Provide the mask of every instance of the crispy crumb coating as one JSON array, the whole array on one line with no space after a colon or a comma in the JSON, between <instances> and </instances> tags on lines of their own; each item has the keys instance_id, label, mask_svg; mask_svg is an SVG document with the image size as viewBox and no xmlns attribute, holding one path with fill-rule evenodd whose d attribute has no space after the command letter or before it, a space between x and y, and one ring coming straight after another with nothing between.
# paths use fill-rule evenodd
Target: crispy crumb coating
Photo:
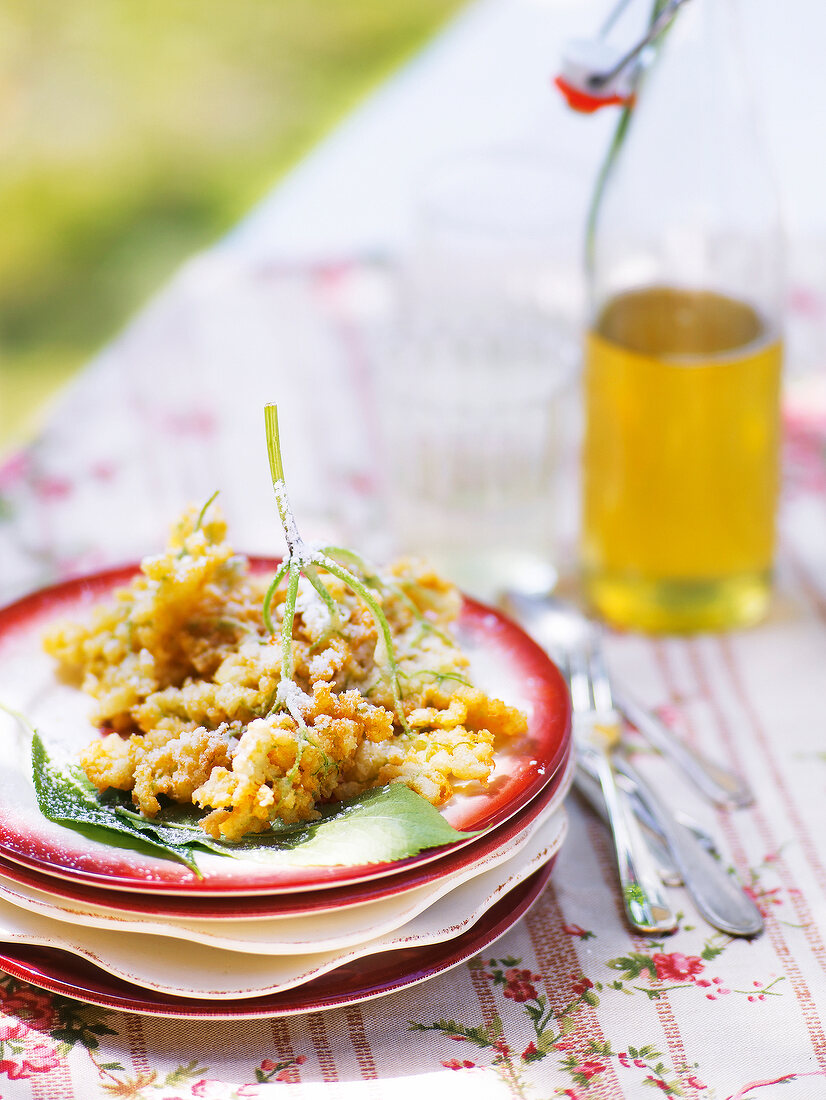
<instances>
[{"instance_id":1,"label":"crispy crumb coating","mask_svg":"<svg viewBox=\"0 0 826 1100\"><path fill-rule=\"evenodd\" d=\"M192 508L175 524L167 551L143 561L140 574L108 603L96 608L88 624L62 623L53 628L43 642L64 673L96 700L93 721L114 731L91 743L81 753L81 765L96 788L131 791L134 804L150 819L161 810L160 796L205 810L201 826L214 837L233 841L267 829L275 819L290 823L318 818L317 804L350 797L391 782L403 782L438 806L450 800L458 783L487 781L493 769L496 741L526 732L526 715L470 685L466 660L449 631L462 603L456 590L420 561L402 560L368 581L390 624L400 676L407 731L398 720L377 628L370 611L344 583L322 570L321 576L337 603L340 621L334 624L319 594L302 578L293 629L294 674L304 724L303 728L278 701L281 666L280 638L266 633L261 604L268 579L251 575L246 560L232 552L219 511L213 504L200 519ZM273 602L273 617L283 619L283 590Z\"/></svg>"}]
</instances>

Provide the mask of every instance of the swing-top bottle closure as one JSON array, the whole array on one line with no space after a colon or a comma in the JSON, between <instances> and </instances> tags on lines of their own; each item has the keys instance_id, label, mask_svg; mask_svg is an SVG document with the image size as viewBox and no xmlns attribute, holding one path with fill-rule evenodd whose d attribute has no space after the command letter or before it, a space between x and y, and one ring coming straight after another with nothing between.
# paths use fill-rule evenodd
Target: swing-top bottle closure
<instances>
[{"instance_id":1,"label":"swing-top bottle closure","mask_svg":"<svg viewBox=\"0 0 826 1100\"><path fill-rule=\"evenodd\" d=\"M629 48L615 45L607 42L607 34L630 0L618 0L596 37L570 40L564 45L561 61L561 70L554 80L556 87L562 92L571 108L582 113L592 113L605 106L625 106L633 102L638 72L644 63L648 49L672 22L678 10L687 0L670 0L654 19L643 37Z\"/></svg>"}]
</instances>

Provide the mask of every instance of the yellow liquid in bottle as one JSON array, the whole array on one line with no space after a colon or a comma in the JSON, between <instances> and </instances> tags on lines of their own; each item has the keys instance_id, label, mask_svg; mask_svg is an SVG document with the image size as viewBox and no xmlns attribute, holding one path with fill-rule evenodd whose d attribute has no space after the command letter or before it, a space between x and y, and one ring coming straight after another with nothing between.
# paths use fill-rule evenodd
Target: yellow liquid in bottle
<instances>
[{"instance_id":1,"label":"yellow liquid in bottle","mask_svg":"<svg viewBox=\"0 0 826 1100\"><path fill-rule=\"evenodd\" d=\"M749 305L714 293L654 287L622 294L609 302L587 338L584 382L586 411L582 549L585 586L592 605L604 618L619 625L654 631L688 631L723 628L755 622L765 613L769 602L779 475L779 394L782 344Z\"/></svg>"}]
</instances>

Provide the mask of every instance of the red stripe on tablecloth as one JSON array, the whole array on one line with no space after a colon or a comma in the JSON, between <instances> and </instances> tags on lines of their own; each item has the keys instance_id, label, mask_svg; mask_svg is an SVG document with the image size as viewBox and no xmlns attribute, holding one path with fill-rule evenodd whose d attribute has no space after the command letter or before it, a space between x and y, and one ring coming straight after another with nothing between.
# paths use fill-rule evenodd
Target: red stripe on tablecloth
<instances>
[{"instance_id":1,"label":"red stripe on tablecloth","mask_svg":"<svg viewBox=\"0 0 826 1100\"><path fill-rule=\"evenodd\" d=\"M362 1079L366 1081L375 1081L379 1079L369 1043L365 1030L363 1016L359 1006L355 1005L344 1009L350 1038L360 1071Z\"/></svg>"},{"instance_id":2,"label":"red stripe on tablecloth","mask_svg":"<svg viewBox=\"0 0 826 1100\"><path fill-rule=\"evenodd\" d=\"M688 1061L681 1033L671 1005L668 991L662 991L655 1003L655 1010L660 1024L671 1061L673 1067L684 1066ZM616 880L615 855L612 847L607 843L607 833L595 821L589 829L598 832L599 840L594 837L592 841L601 863L604 860L614 881ZM632 935L632 943L635 950L643 954L649 952L651 942L650 938L639 935ZM625 921L624 911L620 903L619 895L616 888L612 891L618 914L618 918L621 922ZM698 1096L696 1089L685 1095Z\"/></svg>"},{"instance_id":3,"label":"red stripe on tablecloth","mask_svg":"<svg viewBox=\"0 0 826 1100\"><path fill-rule=\"evenodd\" d=\"M675 1068L689 1063L681 1033L671 1005L668 992L664 990L655 1002L655 1008L672 1064ZM605 879L612 886L611 893L614 900L618 920L624 923L625 917L616 886L616 877L615 854L609 843L605 829L596 821L589 821L588 831L591 842ZM635 950L643 954L650 949L650 939L639 935L633 935L632 942ZM695 1089L686 1095L699 1096Z\"/></svg>"},{"instance_id":4,"label":"red stripe on tablecloth","mask_svg":"<svg viewBox=\"0 0 826 1100\"><path fill-rule=\"evenodd\" d=\"M271 1030L274 1048L279 1062L287 1060L294 1060L296 1056L295 1049L292 1043L287 1019L275 1017L271 1022ZM285 1079L291 1084L296 1084L300 1082L300 1072L298 1067L294 1065L284 1071Z\"/></svg>"},{"instance_id":5,"label":"red stripe on tablecloth","mask_svg":"<svg viewBox=\"0 0 826 1100\"><path fill-rule=\"evenodd\" d=\"M498 1013L491 989L483 975L485 967L484 959L478 955L469 965L469 969L472 985L478 999L480 1015L485 1026L489 1031Z\"/></svg>"},{"instance_id":6,"label":"red stripe on tablecloth","mask_svg":"<svg viewBox=\"0 0 826 1100\"><path fill-rule=\"evenodd\" d=\"M799 1005L815 1055L821 1068L826 1068L826 1038L808 986L787 944L779 923L770 916L766 922L766 935L783 967ZM725 752L729 765L745 775L745 766L721 706L714 694L703 666L696 642L683 642L700 695L709 705L720 734L720 746ZM735 825L735 818L754 823L767 850L777 852L778 844L764 815L758 807L735 814L718 812L718 822L731 852L736 866L742 877L748 878L749 864L740 833ZM779 855L774 865L787 890L794 890L794 884L784 860ZM793 893L789 895L800 920L801 910L801 896ZM689 715L685 716L692 739L696 738ZM812 921L804 904L804 920ZM672 679L670 695L676 700Z\"/></svg>"},{"instance_id":7,"label":"red stripe on tablecloth","mask_svg":"<svg viewBox=\"0 0 826 1100\"><path fill-rule=\"evenodd\" d=\"M666 1041L672 1064L675 1068L688 1065L688 1059L679 1025L670 1002L670 994L664 990L655 1002L655 1007ZM684 1095L699 1098L700 1093L693 1088ZM640 936L640 944L643 951L647 945L646 941ZM681 1089L690 1088L685 1083L681 1081Z\"/></svg>"},{"instance_id":8,"label":"red stripe on tablecloth","mask_svg":"<svg viewBox=\"0 0 826 1100\"><path fill-rule=\"evenodd\" d=\"M41 1075L34 1075L21 1087L26 1088L26 1084L31 1084L31 1100L75 1100L77 1094L73 1083L69 1057L65 1056L55 1069ZM2 1096L9 1100L13 1100L16 1094L7 1090L19 1088L17 1084L4 1079L2 1083ZM94 1074L94 1067L87 1063L86 1070Z\"/></svg>"},{"instance_id":9,"label":"red stripe on tablecloth","mask_svg":"<svg viewBox=\"0 0 826 1100\"><path fill-rule=\"evenodd\" d=\"M688 1065L689 1062L679 1025L670 1002L670 994L665 990L654 1004L661 1024L673 1065ZM655 665L659 667L661 676L666 684L666 689L674 702L676 695L668 675L662 643L658 641L651 641L650 646ZM697 1089L692 1089L687 1095L699 1097ZM646 941L640 937L640 943L645 946ZM690 1088L684 1084L682 1088Z\"/></svg>"},{"instance_id":10,"label":"red stripe on tablecloth","mask_svg":"<svg viewBox=\"0 0 826 1100\"><path fill-rule=\"evenodd\" d=\"M572 974L578 976L584 973L574 939L563 930L565 920L553 886L549 885L543 893L538 903L526 916L526 924L539 968L544 977L547 997L558 1013L571 999ZM577 1013L578 1026L566 1040L577 1043L577 1053L584 1058L590 1052L586 1050L586 1040L592 1039L599 1044L607 1040L601 1027L596 1009L587 1005ZM589 819L586 826L596 859L604 878L610 883L609 895L616 903L615 875L612 855L606 849L607 834L602 826ZM625 1094L615 1072L613 1064L609 1059L607 1070L598 1078L601 1095L607 1100L622 1099ZM622 914L618 912L618 920L622 920Z\"/></svg>"},{"instance_id":11,"label":"red stripe on tablecloth","mask_svg":"<svg viewBox=\"0 0 826 1100\"><path fill-rule=\"evenodd\" d=\"M339 1078L333 1053L328 1040L323 1013L312 1013L307 1018L308 1031L316 1053L323 1082L338 1082Z\"/></svg>"},{"instance_id":12,"label":"red stripe on tablecloth","mask_svg":"<svg viewBox=\"0 0 826 1100\"><path fill-rule=\"evenodd\" d=\"M805 823L798 811L797 803L785 780L765 729L752 702L749 698L731 644L727 639L721 638L719 644L734 696L751 727L754 739L762 751L771 773L775 791L780 795L782 804L794 827L796 844L805 856L821 889L826 893L826 869L818 854L817 848ZM792 893L792 900L806 916L804 932L811 948L822 968L826 971L826 950L802 894ZM783 865L791 879L791 873L784 862Z\"/></svg>"},{"instance_id":13,"label":"red stripe on tablecloth","mask_svg":"<svg viewBox=\"0 0 826 1100\"><path fill-rule=\"evenodd\" d=\"M482 956L477 956L469 967L472 984L478 1000L481 1017L485 1027L490 1032L498 1015L495 999L488 983L484 977L485 964ZM509 1083L512 1089L515 1084L512 1078ZM514 1090L512 1095L517 1096L522 1094ZM507 1042L507 1034L502 1036Z\"/></svg>"},{"instance_id":14,"label":"red stripe on tablecloth","mask_svg":"<svg viewBox=\"0 0 826 1100\"><path fill-rule=\"evenodd\" d=\"M130 1014L124 1017L127 1021L127 1032L131 1059L133 1068L136 1074L149 1074L152 1069L149 1062L143 1017L136 1014Z\"/></svg>"}]
</instances>

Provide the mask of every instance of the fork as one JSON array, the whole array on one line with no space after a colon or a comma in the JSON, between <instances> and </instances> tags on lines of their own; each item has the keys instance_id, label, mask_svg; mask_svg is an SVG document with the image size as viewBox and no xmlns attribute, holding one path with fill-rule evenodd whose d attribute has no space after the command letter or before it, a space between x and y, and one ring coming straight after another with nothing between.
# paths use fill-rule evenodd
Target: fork
<instances>
[{"instance_id":1,"label":"fork","mask_svg":"<svg viewBox=\"0 0 826 1100\"><path fill-rule=\"evenodd\" d=\"M599 664L600 654L583 631L580 637L564 648L552 650L551 655L568 681L571 695L577 756L585 768L595 774L600 783L614 842L623 903L628 920L635 929L647 934L663 934L676 929L677 919L669 904L651 852L642 834L627 792L617 784L611 754L620 737L621 720L613 705L607 679L593 666Z\"/></svg>"}]
</instances>

